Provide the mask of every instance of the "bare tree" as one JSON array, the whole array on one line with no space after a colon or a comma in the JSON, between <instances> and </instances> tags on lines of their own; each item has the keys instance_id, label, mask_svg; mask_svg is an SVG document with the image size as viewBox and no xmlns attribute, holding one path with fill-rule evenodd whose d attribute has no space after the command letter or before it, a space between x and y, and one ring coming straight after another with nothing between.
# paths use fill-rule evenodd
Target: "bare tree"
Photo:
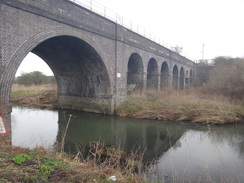
<instances>
[{"instance_id":1,"label":"bare tree","mask_svg":"<svg viewBox=\"0 0 244 183\"><path fill-rule=\"evenodd\" d=\"M177 45L173 47L171 47L172 51L173 51L179 54L182 52L183 49L184 48Z\"/></svg>"}]
</instances>

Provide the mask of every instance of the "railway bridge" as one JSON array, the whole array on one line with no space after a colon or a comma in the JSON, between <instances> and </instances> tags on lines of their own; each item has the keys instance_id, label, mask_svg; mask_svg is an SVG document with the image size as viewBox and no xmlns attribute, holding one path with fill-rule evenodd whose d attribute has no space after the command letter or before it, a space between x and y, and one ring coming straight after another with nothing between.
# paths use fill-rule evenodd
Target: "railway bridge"
<instances>
[{"instance_id":1,"label":"railway bridge","mask_svg":"<svg viewBox=\"0 0 244 183\"><path fill-rule=\"evenodd\" d=\"M17 70L19 66L27 54L31 52L42 58L52 70L57 81L58 89L58 103L61 108L76 109L85 111L109 114L113 114L116 107L122 102L126 100L128 93L132 90L143 92L149 89L162 90L166 88L174 88L179 89L189 87L193 84L193 78L195 70L195 66L194 62L147 38L125 27L119 23L103 16L73 1L66 0L0 0L0 7L0 109L2 113L11 114L10 96L12 84Z\"/></svg>"}]
</instances>

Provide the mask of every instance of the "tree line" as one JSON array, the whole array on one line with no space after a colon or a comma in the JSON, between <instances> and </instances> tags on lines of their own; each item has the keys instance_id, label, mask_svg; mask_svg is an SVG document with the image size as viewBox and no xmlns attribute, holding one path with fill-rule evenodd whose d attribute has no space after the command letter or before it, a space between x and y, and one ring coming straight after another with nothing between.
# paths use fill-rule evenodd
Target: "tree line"
<instances>
[{"instance_id":1,"label":"tree line","mask_svg":"<svg viewBox=\"0 0 244 183\"><path fill-rule=\"evenodd\" d=\"M205 90L206 91L221 94L240 99L244 99L244 58L235 58L220 56L222 57L217 57L213 60L213 64L209 64L209 63L205 61L200 61L202 62L198 63L197 69L197 73L196 84L202 86Z\"/></svg>"},{"instance_id":2,"label":"tree line","mask_svg":"<svg viewBox=\"0 0 244 183\"><path fill-rule=\"evenodd\" d=\"M56 80L54 76L47 76L42 73L43 72L37 71L32 71L34 72L26 73L21 74L21 76L15 78L14 83L16 84L28 86L33 85L35 85L50 84L48 83L52 84L56 84Z\"/></svg>"}]
</instances>

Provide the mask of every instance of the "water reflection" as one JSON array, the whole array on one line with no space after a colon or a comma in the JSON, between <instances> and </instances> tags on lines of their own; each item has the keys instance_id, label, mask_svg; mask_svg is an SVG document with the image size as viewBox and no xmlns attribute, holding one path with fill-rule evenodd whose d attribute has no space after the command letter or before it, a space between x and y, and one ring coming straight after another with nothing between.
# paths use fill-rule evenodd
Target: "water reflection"
<instances>
[{"instance_id":1,"label":"water reflection","mask_svg":"<svg viewBox=\"0 0 244 183\"><path fill-rule=\"evenodd\" d=\"M27 148L33 148L39 146L43 146L47 148L52 148L52 147L56 140L58 129L58 119L57 112L48 110L31 109L25 108L14 107L11 116L11 126L12 144L15 146L19 146Z\"/></svg>"},{"instance_id":2,"label":"water reflection","mask_svg":"<svg viewBox=\"0 0 244 183\"><path fill-rule=\"evenodd\" d=\"M73 117L72 121L67 132L66 139L66 145L65 143L66 150L74 150L77 143L81 143L85 147L89 147L91 141L98 141L105 142L106 145L124 149L126 151L131 151L139 148L141 153L144 152L144 159L149 161L155 159L159 157L171 147L173 146L176 147L180 145L176 143L181 137L189 126L188 124L174 123L173 124L168 122L161 123L156 121L116 118L109 116L105 116L94 114L85 113L72 111L66 111L66 114L59 112L59 131L57 141L60 142L66 125L65 115L72 113Z\"/></svg>"},{"instance_id":3,"label":"water reflection","mask_svg":"<svg viewBox=\"0 0 244 183\"><path fill-rule=\"evenodd\" d=\"M69 113L74 116L68 129L66 137L65 147L66 151L75 153L75 148L78 143L85 147L89 147L91 141L98 141L105 142L106 145L122 148L127 151L140 147L141 152L144 152L144 161L149 162L154 159L157 163L148 167L149 175L149 180L161 179L165 182L174 182L174 180L181 180L181 182L205 182L211 177L211 182L244 182L244 125L208 126L187 123L171 122L163 122L148 120L138 120L132 119L116 118L109 116L71 111L61 111L57 112L29 109L14 108L12 115L12 136L13 144L17 146L32 147L36 145L42 145L47 142L47 145L53 144L60 142L66 125L64 116L68 117Z\"/></svg>"}]
</instances>

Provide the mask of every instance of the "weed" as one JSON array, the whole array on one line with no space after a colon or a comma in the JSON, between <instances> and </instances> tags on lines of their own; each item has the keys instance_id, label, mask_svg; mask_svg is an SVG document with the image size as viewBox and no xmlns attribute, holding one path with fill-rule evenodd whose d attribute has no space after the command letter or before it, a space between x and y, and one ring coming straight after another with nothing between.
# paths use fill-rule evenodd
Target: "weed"
<instances>
[{"instance_id":1,"label":"weed","mask_svg":"<svg viewBox=\"0 0 244 183\"><path fill-rule=\"evenodd\" d=\"M53 159L45 159L43 160L46 166L47 165L52 165L56 166L60 163Z\"/></svg>"},{"instance_id":2,"label":"weed","mask_svg":"<svg viewBox=\"0 0 244 183\"><path fill-rule=\"evenodd\" d=\"M39 173L42 175L48 174L49 173L55 170L50 166L44 165L42 165L39 169Z\"/></svg>"},{"instance_id":3,"label":"weed","mask_svg":"<svg viewBox=\"0 0 244 183\"><path fill-rule=\"evenodd\" d=\"M67 163L65 162L60 162L54 159L48 158L44 158L43 161L44 165L51 166L53 166L58 167L58 166L63 168L67 167Z\"/></svg>"},{"instance_id":4,"label":"weed","mask_svg":"<svg viewBox=\"0 0 244 183\"><path fill-rule=\"evenodd\" d=\"M30 158L31 157L26 154L19 154L17 155L12 159L14 163L18 164L22 164L23 163L27 160L30 159Z\"/></svg>"},{"instance_id":5,"label":"weed","mask_svg":"<svg viewBox=\"0 0 244 183\"><path fill-rule=\"evenodd\" d=\"M64 118L66 122L66 128L64 130L61 141L60 145L61 153L64 153L65 140L67 132L68 129L71 122L71 120L73 116L72 114L69 114L69 118L67 120L65 113L64 114Z\"/></svg>"}]
</instances>

